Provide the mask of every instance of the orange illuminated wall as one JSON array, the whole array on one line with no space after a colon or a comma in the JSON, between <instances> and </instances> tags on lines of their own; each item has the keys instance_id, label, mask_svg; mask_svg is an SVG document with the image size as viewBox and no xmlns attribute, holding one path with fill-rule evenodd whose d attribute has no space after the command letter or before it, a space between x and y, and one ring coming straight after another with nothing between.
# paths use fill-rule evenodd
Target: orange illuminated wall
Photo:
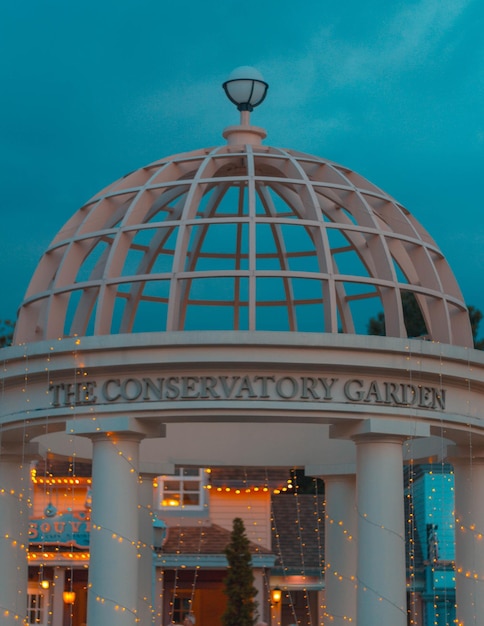
<instances>
[{"instance_id":1,"label":"orange illuminated wall","mask_svg":"<svg viewBox=\"0 0 484 626\"><path fill-rule=\"evenodd\" d=\"M213 489L210 490L209 501L210 518L211 522L231 531L233 526L233 519L238 516L243 519L247 535L250 541L265 548L271 549L271 512L270 491L260 488L256 490L252 488L249 492L231 489L230 491Z\"/></svg>"},{"instance_id":2,"label":"orange illuminated wall","mask_svg":"<svg viewBox=\"0 0 484 626\"><path fill-rule=\"evenodd\" d=\"M84 511L88 502L89 492L91 484L91 478L50 478L36 477L34 473L32 480L32 508L29 515L34 518L40 518L44 516L46 507L51 504L56 509L58 514L65 513L69 511Z\"/></svg>"}]
</instances>

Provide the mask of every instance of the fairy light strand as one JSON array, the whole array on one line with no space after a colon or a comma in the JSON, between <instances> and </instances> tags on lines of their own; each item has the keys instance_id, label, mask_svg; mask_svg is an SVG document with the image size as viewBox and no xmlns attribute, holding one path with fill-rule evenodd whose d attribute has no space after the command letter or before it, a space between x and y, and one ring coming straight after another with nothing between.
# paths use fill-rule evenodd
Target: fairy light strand
<instances>
[{"instance_id":1,"label":"fairy light strand","mask_svg":"<svg viewBox=\"0 0 484 626\"><path fill-rule=\"evenodd\" d=\"M300 549L301 567L301 574L304 580L306 577L305 552L304 548L305 546L303 539L303 532L304 528L302 524L301 506L299 498L299 487L296 470L293 472L295 489L294 494L296 501L296 517L297 515L296 523ZM302 589L303 595L306 605L305 607L308 625L312 626L312 617L308 599L307 587Z\"/></svg>"}]
</instances>

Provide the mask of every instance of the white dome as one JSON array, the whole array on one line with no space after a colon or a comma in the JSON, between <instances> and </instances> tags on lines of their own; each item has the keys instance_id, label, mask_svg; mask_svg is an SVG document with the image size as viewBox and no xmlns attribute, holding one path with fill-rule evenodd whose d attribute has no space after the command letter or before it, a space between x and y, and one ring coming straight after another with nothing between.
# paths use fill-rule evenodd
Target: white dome
<instances>
[{"instance_id":1,"label":"white dome","mask_svg":"<svg viewBox=\"0 0 484 626\"><path fill-rule=\"evenodd\" d=\"M235 132L229 145L172 156L143 167L110 185L79 210L60 231L40 261L20 310L15 339L17 343L69 336L100 335L149 331L239 330L261 331L276 330L365 334L369 315L383 310L387 336L406 337L402 308L402 292L414 293L431 339L450 344L472 346L472 335L464 301L451 270L435 242L409 212L388 195L350 169L308 154L254 144L234 145Z\"/></svg>"}]
</instances>

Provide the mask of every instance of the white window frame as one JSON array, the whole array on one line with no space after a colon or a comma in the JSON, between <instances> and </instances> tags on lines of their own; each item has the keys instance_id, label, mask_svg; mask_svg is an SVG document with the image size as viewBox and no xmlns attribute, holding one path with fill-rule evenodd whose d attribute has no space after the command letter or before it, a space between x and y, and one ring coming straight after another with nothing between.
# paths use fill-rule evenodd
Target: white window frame
<instances>
[{"instance_id":1,"label":"white window frame","mask_svg":"<svg viewBox=\"0 0 484 626\"><path fill-rule=\"evenodd\" d=\"M29 626L48 626L49 622L49 591L41 589L40 587L29 587L27 595L27 614Z\"/></svg>"},{"instance_id":2,"label":"white window frame","mask_svg":"<svg viewBox=\"0 0 484 626\"><path fill-rule=\"evenodd\" d=\"M164 511L199 511L204 508L206 500L206 492L207 474L204 468L190 468L178 467L173 475L163 475L157 477L157 508ZM189 504L189 498L191 494L197 494L198 498L198 504ZM197 483L197 489L193 489L194 485L189 483ZM172 503L169 503L170 495L173 495ZM174 487L177 483L178 488Z\"/></svg>"}]
</instances>

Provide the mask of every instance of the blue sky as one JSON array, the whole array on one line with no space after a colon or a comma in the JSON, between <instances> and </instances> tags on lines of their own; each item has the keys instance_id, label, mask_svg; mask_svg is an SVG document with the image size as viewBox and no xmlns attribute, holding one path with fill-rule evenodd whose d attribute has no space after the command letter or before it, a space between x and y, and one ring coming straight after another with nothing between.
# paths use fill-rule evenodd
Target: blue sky
<instances>
[{"instance_id":1,"label":"blue sky","mask_svg":"<svg viewBox=\"0 0 484 626\"><path fill-rule=\"evenodd\" d=\"M238 122L238 112L225 98L220 85L234 67L251 64L259 69L271 86L265 103L252 114L252 122L268 130L267 144L304 151L337 161L359 172L403 203L436 239L452 267L467 301L484 311L484 75L483 0L353 1L332 2L276 0L236 2L232 0L171 2L136 0L67 2L63 0L25 0L21 3L4 3L0 23L1 80L0 151L2 179L2 223L0 243L4 256L0 318L14 318L38 259L62 224L92 195L122 175L166 155L223 143L222 128Z\"/></svg>"}]
</instances>

